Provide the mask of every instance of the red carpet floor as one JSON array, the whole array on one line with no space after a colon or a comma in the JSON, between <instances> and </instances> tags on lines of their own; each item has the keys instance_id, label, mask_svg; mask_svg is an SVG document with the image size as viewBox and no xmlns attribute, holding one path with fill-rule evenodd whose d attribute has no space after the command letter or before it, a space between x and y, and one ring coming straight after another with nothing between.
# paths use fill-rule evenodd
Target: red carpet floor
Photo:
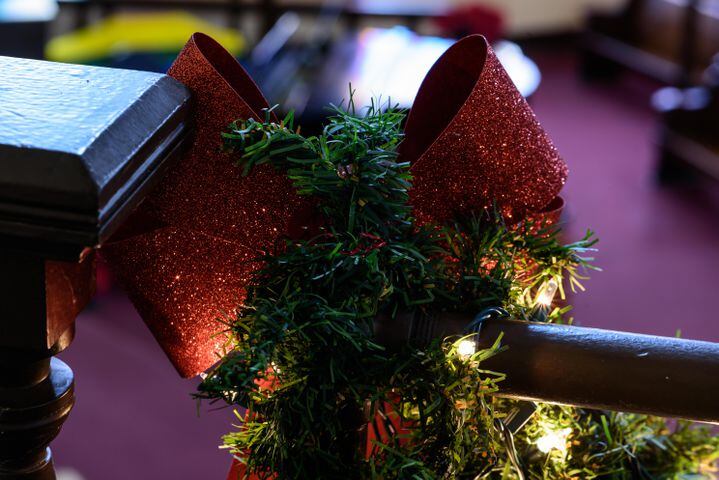
<instances>
[{"instance_id":1,"label":"red carpet floor","mask_svg":"<svg viewBox=\"0 0 719 480\"><path fill-rule=\"evenodd\" d=\"M649 97L655 86L627 75L618 83L610 85L588 85L578 81L573 58L543 50L532 54L540 65L544 76L540 89L533 102L537 115L569 164L570 174L564 193L568 206L567 218L570 237L578 238L587 227L593 228L600 240L595 263L604 270L592 274L592 279L586 283L587 292L573 297L574 316L578 324L643 333L673 336L679 328L685 338L719 341L719 319L714 310L715 295L719 292L719 207L715 190L709 184L699 188L668 188L659 186L654 182L656 118L649 106Z\"/></svg>"},{"instance_id":2,"label":"red carpet floor","mask_svg":"<svg viewBox=\"0 0 719 480\"><path fill-rule=\"evenodd\" d=\"M714 310L719 281L719 208L707 193L661 189L653 183L655 118L647 105L653 86L630 78L613 85L585 85L577 79L573 55L544 49L529 52L539 64L545 78L533 101L538 116L569 163L571 174L566 190L570 236L578 237L587 226L595 230L600 239L597 263L603 270L586 283L588 292L574 297L576 321L583 325L671 336L680 328L684 337L719 341L719 328ZM98 299L97 305L78 319L76 341L61 357L75 369L77 384L77 404L59 439L53 443L57 466L70 466L88 480L160 479L223 479L229 463L228 455L217 447L232 418L230 410L213 411L205 404L198 410L190 395L196 383L180 380L126 299L119 294Z\"/></svg>"}]
</instances>

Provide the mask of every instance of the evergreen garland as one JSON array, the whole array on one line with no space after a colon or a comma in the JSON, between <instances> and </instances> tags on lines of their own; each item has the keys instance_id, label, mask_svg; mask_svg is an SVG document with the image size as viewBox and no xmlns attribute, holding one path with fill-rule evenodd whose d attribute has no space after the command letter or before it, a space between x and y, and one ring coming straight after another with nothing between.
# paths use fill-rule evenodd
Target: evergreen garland
<instances>
[{"instance_id":1,"label":"evergreen garland","mask_svg":"<svg viewBox=\"0 0 719 480\"><path fill-rule=\"evenodd\" d=\"M537 295L552 278L564 299L564 285L581 290L582 271L591 267L585 255L595 242L590 232L576 244L561 245L557 229L543 229L528 222L509 227L493 209L443 225L415 225L407 191L412 184L408 164L397 161L404 111L374 103L358 116L351 101L347 110L337 107L321 135L305 137L294 128L292 115L277 124L269 117L235 122L223 135L225 146L246 174L259 164L269 163L286 172L299 193L311 198L323 223L300 238L268 246L236 318L229 319L233 349L200 385L198 398L222 400L243 407L242 426L225 437L225 445L246 465L249 474L286 479L357 479L519 478L495 421L507 415L516 402L491 396L501 387L502 373L481 370L482 361L502 351L500 338L491 349L464 356L457 352L458 338L443 339L422 350L408 346L392 353L376 343L372 334L373 319L380 315L392 318L407 312L431 315L447 311L475 313L489 307L503 307L517 318L563 322L569 307L556 307L538 317ZM644 416L542 405L515 439L516 451L528 479L608 478L613 479L655 478L659 479L710 478L719 454L719 442L709 431L680 422L671 430L663 420ZM562 442L543 453L538 446L552 431ZM377 436L368 449L364 443L368 423Z\"/></svg>"}]
</instances>

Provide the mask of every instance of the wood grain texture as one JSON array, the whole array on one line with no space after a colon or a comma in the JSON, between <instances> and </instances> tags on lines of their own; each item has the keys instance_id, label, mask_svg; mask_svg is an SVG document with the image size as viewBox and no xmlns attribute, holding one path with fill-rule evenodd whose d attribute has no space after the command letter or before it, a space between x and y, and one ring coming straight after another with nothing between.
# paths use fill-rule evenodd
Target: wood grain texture
<instances>
[{"instance_id":1,"label":"wood grain texture","mask_svg":"<svg viewBox=\"0 0 719 480\"><path fill-rule=\"evenodd\" d=\"M520 399L578 406L589 408L632 412L682 418L719 424L719 381L719 344L714 343L573 326L567 326L507 319L491 319L482 326L478 342L480 348L490 348L499 336L503 335L502 343L508 349L482 363L482 369L504 373L508 376L500 384L499 395ZM423 346L433 339L463 334L474 318L469 314L444 314L437 319L414 319L408 316L401 316L392 321L382 317L375 322L375 333L379 342L390 347L395 347L409 341Z\"/></svg>"},{"instance_id":2,"label":"wood grain texture","mask_svg":"<svg viewBox=\"0 0 719 480\"><path fill-rule=\"evenodd\" d=\"M189 93L183 85L167 76L144 72L62 64L0 56L0 239L15 237L20 246L36 250L48 243L62 243L75 246L90 246L104 238L122 215L141 199L138 194L158 171L164 161L186 137L187 127L185 122L189 105Z\"/></svg>"}]
</instances>

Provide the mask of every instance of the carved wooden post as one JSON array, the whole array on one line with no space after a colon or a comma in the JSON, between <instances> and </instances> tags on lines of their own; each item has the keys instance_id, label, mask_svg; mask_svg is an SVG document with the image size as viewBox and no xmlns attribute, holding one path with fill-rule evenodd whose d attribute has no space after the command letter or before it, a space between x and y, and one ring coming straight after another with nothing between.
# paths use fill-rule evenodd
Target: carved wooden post
<instances>
[{"instance_id":1,"label":"carved wooden post","mask_svg":"<svg viewBox=\"0 0 719 480\"><path fill-rule=\"evenodd\" d=\"M0 57L0 479L55 479L49 445L60 430L74 403L72 370L53 356L68 346L74 335L74 318L90 299L94 286L93 247L106 239L144 196L157 177L182 148L188 130L185 122L190 98L184 86L166 76L142 72L58 64L39 61Z\"/></svg>"}]
</instances>

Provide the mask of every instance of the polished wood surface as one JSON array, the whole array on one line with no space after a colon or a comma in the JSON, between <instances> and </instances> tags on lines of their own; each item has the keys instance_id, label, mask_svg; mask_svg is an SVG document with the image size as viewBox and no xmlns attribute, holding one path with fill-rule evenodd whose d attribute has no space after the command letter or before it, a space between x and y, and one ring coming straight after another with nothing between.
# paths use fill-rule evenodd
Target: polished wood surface
<instances>
[{"instance_id":1,"label":"polished wood surface","mask_svg":"<svg viewBox=\"0 0 719 480\"><path fill-rule=\"evenodd\" d=\"M719 423L719 406L716 401L719 395L719 344L708 342L630 333L574 326L521 321L508 318L487 318L478 329L473 314L446 314L433 318L424 318L400 315L396 320L381 319L375 320L375 334L379 342L389 348L397 348L408 341L421 346L437 339L477 332L477 349L489 349L502 335L502 345L508 345L507 349L482 362L482 368L507 374L501 384L500 395L518 399L563 404L595 409L604 409L682 418L711 423Z\"/></svg>"},{"instance_id":2,"label":"polished wood surface","mask_svg":"<svg viewBox=\"0 0 719 480\"><path fill-rule=\"evenodd\" d=\"M700 83L703 70L711 63L713 55L719 51L719 0L629 0L624 8L614 13L594 13L589 16L582 43L583 53L583 72L587 78L610 77L617 73L618 67L630 69L668 84L683 86Z\"/></svg>"},{"instance_id":3,"label":"polished wood surface","mask_svg":"<svg viewBox=\"0 0 719 480\"><path fill-rule=\"evenodd\" d=\"M94 289L93 246L107 238L119 225L120 221L141 201L145 193L178 153L190 133L187 123L190 95L184 86L164 75L0 57L0 480L51 480L55 477L49 445L74 406L74 378L70 367L52 357L69 346L74 334L74 317L89 301Z\"/></svg>"},{"instance_id":4,"label":"polished wood surface","mask_svg":"<svg viewBox=\"0 0 719 480\"><path fill-rule=\"evenodd\" d=\"M151 73L62 64L4 57L0 57L0 204L0 244L11 242L17 248L36 250L52 248L58 251L67 250L70 257L78 258L77 245L91 246L103 240L122 218L120 214L136 204L148 181L181 142L187 127L185 119L189 105L189 96L184 86L167 76Z\"/></svg>"}]
</instances>

